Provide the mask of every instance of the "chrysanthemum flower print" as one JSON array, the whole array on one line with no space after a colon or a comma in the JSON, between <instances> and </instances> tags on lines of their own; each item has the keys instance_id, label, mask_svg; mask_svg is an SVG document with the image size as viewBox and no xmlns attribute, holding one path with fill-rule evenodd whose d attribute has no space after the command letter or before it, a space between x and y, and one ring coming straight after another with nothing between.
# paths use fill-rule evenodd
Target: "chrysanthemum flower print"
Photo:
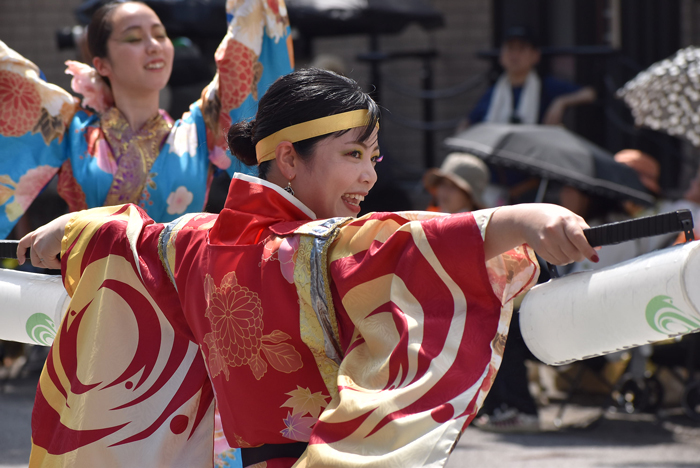
<instances>
[{"instance_id":1,"label":"chrysanthemum flower print","mask_svg":"<svg viewBox=\"0 0 700 468\"><path fill-rule=\"evenodd\" d=\"M260 299L257 293L239 284L235 272L229 272L224 276L218 288L210 275L206 274L204 287L207 304L205 316L209 319L212 331L204 336L204 342L208 348L208 357L207 362L211 376L215 377L222 373L228 381L231 367L249 366L255 378L259 381L267 371L268 363L278 371L289 373L300 369L303 365L301 356L291 344L282 342L291 338L286 333L276 330L267 335L263 335L263 311Z\"/></svg>"},{"instance_id":2,"label":"chrysanthemum flower print","mask_svg":"<svg viewBox=\"0 0 700 468\"><path fill-rule=\"evenodd\" d=\"M21 136L32 130L40 117L42 105L39 93L34 83L30 80L18 74L5 70L0 70L0 135L7 136Z\"/></svg>"},{"instance_id":3,"label":"chrysanthemum flower print","mask_svg":"<svg viewBox=\"0 0 700 468\"><path fill-rule=\"evenodd\" d=\"M239 107L251 93L254 100L258 100L257 86L263 71L263 66L258 60L258 56L252 49L235 39L231 38L222 43L215 56L219 70L219 82L222 110L226 112Z\"/></svg>"}]
</instances>

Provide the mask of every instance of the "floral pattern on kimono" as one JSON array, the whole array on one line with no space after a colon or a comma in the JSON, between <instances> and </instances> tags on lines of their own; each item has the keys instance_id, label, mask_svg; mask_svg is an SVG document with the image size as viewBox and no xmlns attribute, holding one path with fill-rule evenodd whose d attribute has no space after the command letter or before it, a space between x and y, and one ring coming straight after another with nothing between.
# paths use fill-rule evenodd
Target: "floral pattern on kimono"
<instances>
[{"instance_id":1,"label":"floral pattern on kimono","mask_svg":"<svg viewBox=\"0 0 700 468\"><path fill-rule=\"evenodd\" d=\"M59 466L66 460L89 462L99 456L121 466L138 456L166 461L182 457L194 466L212 463L211 446L215 431L213 393L221 416L221 431L230 446L245 448L263 444L310 443L300 459L268 459L267 466L342 467L443 465L462 431L480 408L500 364L514 297L533 286L538 270L532 250L524 245L486 261L482 243L492 210L446 216L416 212L370 214L358 219L314 220L314 213L281 188L256 178L236 173L223 211L219 214L188 214L168 224L154 224L143 210L133 205L101 208L75 214L66 228L61 257L64 283L72 298L41 378L34 407L32 466Z\"/></svg>"},{"instance_id":2,"label":"floral pattern on kimono","mask_svg":"<svg viewBox=\"0 0 700 468\"><path fill-rule=\"evenodd\" d=\"M0 238L5 238L19 218L54 175L59 172L59 194L67 201L70 211L129 202L142 206L153 219L163 222L173 220L184 213L200 211L205 206L209 187L215 170L252 173L255 168L248 168L227 152L224 131L234 122L253 117L257 108L257 101L273 81L292 70L291 37L283 0L238 0L227 2L228 30L215 55L218 71L212 82L203 90L202 95L177 122L162 112L138 130L129 129L126 120L115 107L101 114L81 107L69 93L41 79L39 69L0 41Z\"/></svg>"}]
</instances>

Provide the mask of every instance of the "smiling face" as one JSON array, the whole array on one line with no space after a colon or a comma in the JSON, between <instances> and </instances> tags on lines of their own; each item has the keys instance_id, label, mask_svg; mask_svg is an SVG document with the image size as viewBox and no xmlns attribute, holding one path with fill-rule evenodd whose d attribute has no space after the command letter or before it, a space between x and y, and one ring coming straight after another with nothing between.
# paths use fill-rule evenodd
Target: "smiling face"
<instances>
[{"instance_id":1,"label":"smiling face","mask_svg":"<svg viewBox=\"0 0 700 468\"><path fill-rule=\"evenodd\" d=\"M378 179L374 167L380 158L377 128L366 141L358 141L365 128L354 128L338 137L332 136L321 140L314 148L313 155L306 161L301 161L291 183L297 198L308 207L320 218L347 216L356 217L360 211L360 203L369 192Z\"/></svg>"},{"instance_id":2,"label":"smiling face","mask_svg":"<svg viewBox=\"0 0 700 468\"><path fill-rule=\"evenodd\" d=\"M112 32L107 42L107 57L97 57L92 60L99 74L109 78L113 91L142 92L157 92L164 88L168 81L171 73L174 53L173 45L157 15L148 6L138 3L126 3L116 8L111 15Z\"/></svg>"}]
</instances>

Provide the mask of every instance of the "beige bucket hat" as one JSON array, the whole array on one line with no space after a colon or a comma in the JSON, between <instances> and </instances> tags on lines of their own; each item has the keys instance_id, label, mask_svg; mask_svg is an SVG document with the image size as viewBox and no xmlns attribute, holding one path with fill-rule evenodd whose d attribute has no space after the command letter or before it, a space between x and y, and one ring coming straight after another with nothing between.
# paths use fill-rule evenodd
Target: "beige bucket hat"
<instances>
[{"instance_id":1,"label":"beige bucket hat","mask_svg":"<svg viewBox=\"0 0 700 468\"><path fill-rule=\"evenodd\" d=\"M430 169L425 175L423 179L424 186L429 192L433 191L441 179L448 179L465 192L471 197L477 209L487 208L483 201L483 194L490 180L490 173L488 168L484 162L477 157L467 153L463 153L453 152L448 155L443 162L440 168Z\"/></svg>"}]
</instances>

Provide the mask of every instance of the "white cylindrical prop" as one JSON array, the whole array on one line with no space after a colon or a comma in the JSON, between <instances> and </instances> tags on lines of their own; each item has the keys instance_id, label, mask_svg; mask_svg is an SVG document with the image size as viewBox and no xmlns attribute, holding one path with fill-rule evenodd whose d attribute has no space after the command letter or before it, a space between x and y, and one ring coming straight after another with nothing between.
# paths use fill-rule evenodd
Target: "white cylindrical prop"
<instances>
[{"instance_id":1,"label":"white cylindrical prop","mask_svg":"<svg viewBox=\"0 0 700 468\"><path fill-rule=\"evenodd\" d=\"M700 330L700 242L692 242L637 257L629 261L598 270L576 273L536 286L526 295L520 309L520 324L523 337L528 347L537 358L548 364L559 365L667 339Z\"/></svg>"},{"instance_id":2,"label":"white cylindrical prop","mask_svg":"<svg viewBox=\"0 0 700 468\"><path fill-rule=\"evenodd\" d=\"M51 345L56 335L57 329L68 307L70 299L63 285L61 276L40 274L0 269L0 339L47 346Z\"/></svg>"}]
</instances>

